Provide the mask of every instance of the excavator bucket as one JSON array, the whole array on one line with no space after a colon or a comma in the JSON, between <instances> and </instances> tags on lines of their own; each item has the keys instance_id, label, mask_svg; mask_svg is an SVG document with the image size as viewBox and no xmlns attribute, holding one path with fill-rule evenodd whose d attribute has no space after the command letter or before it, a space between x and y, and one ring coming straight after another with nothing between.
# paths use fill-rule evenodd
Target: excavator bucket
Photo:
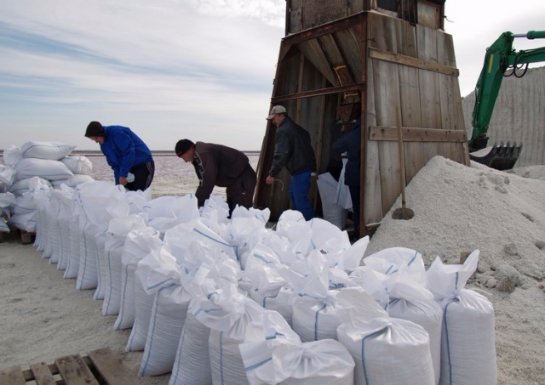
<instances>
[{"instance_id":1,"label":"excavator bucket","mask_svg":"<svg viewBox=\"0 0 545 385\"><path fill-rule=\"evenodd\" d=\"M518 144L514 143L512 146L509 141L504 145L502 141L500 144L496 144L491 148L487 148L474 152L470 153L470 159L477 162L498 170L508 170L513 168L521 152L522 144ZM490 149L490 151L486 151Z\"/></svg>"}]
</instances>

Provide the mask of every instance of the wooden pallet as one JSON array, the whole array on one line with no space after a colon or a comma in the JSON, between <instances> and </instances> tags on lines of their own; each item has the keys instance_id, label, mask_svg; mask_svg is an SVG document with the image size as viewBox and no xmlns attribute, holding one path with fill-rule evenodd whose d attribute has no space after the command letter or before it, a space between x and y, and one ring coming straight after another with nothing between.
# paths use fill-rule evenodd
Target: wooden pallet
<instances>
[{"instance_id":1,"label":"wooden pallet","mask_svg":"<svg viewBox=\"0 0 545 385\"><path fill-rule=\"evenodd\" d=\"M34 242L35 237L35 233L22 230L18 229L18 231L20 238L21 244L30 244Z\"/></svg>"},{"instance_id":2,"label":"wooden pallet","mask_svg":"<svg viewBox=\"0 0 545 385\"><path fill-rule=\"evenodd\" d=\"M121 353L114 353L108 347L90 352L87 356L73 355L59 358L52 364L41 363L30 365L30 369L22 370L18 365L4 370L0 370L0 385L26 385L30 383L40 385L144 385L146 380L125 366L121 358Z\"/></svg>"}]
</instances>

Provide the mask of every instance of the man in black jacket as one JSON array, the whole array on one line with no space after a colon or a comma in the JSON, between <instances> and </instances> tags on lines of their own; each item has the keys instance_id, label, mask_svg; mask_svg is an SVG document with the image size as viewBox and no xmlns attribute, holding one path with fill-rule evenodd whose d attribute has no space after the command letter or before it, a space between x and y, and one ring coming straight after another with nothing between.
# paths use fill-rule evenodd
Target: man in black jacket
<instances>
[{"instance_id":1,"label":"man in black jacket","mask_svg":"<svg viewBox=\"0 0 545 385\"><path fill-rule=\"evenodd\" d=\"M188 139L183 139L178 141L175 147L176 155L185 161L192 163L200 183L195 194L198 200L198 205L202 206L212 193L214 186L226 187L227 202L231 213L238 204L247 208L252 207L253 196L256 183L256 174L250 165L248 157L240 151L229 147L217 144L198 142L194 143Z\"/></svg>"},{"instance_id":2,"label":"man in black jacket","mask_svg":"<svg viewBox=\"0 0 545 385\"><path fill-rule=\"evenodd\" d=\"M360 213L360 175L361 153L361 120L359 117L355 122L353 128L342 135L333 143L332 150L340 154L346 152L347 154L347 161L345 169L345 175L344 182L349 188L352 204L354 228L354 234L359 237Z\"/></svg>"},{"instance_id":3,"label":"man in black jacket","mask_svg":"<svg viewBox=\"0 0 545 385\"><path fill-rule=\"evenodd\" d=\"M315 216L309 197L311 178L312 173L316 170L316 160L309 133L288 117L286 108L280 105L273 106L267 119L272 121L277 127L275 138L275 149L269 174L266 179L266 184L272 184L275 178L284 166L288 170L291 176L291 181L289 187L289 194L293 209L301 212L307 221L311 219Z\"/></svg>"}]
</instances>

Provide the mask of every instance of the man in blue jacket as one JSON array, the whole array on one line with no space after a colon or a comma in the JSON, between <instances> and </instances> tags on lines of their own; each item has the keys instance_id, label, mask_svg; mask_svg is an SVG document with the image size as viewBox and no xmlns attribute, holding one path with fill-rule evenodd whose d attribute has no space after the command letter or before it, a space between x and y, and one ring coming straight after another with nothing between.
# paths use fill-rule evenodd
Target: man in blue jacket
<instances>
[{"instance_id":1,"label":"man in blue jacket","mask_svg":"<svg viewBox=\"0 0 545 385\"><path fill-rule=\"evenodd\" d=\"M101 150L105 156L108 163L114 172L115 183L122 185L128 190L133 191L146 189L150 186L153 179L155 167L151 152L144 142L133 132L129 128L121 126L103 126L99 121L91 121L87 127L85 136L100 144Z\"/></svg>"}]
</instances>

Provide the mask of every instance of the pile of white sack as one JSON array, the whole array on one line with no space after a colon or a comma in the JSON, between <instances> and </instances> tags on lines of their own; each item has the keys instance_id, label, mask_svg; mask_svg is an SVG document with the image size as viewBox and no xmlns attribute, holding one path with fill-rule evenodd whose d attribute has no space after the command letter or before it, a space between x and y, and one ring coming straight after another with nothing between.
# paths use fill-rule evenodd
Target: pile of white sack
<instances>
[{"instance_id":1,"label":"pile of white sack","mask_svg":"<svg viewBox=\"0 0 545 385\"><path fill-rule=\"evenodd\" d=\"M35 193L43 189L58 188L62 185L74 187L80 184L95 180L91 177L92 171L92 162L84 156L70 156L75 146L54 142L29 141L20 146L11 145L3 151L4 164L0 164L0 209L3 218L0 222L0 231L10 232L10 226L29 232L34 232L36 224L36 210Z\"/></svg>"},{"instance_id":2,"label":"pile of white sack","mask_svg":"<svg viewBox=\"0 0 545 385\"><path fill-rule=\"evenodd\" d=\"M130 192L108 183L95 181L56 189L46 187L37 191L36 248L65 272L64 277L74 279L77 290L93 289L95 298L102 301L102 315L117 315L115 329L131 329L126 351L143 351L139 375L150 376L171 373L169 385L317 384L340 385L435 385L496 385L494 310L486 297L463 287L477 267L479 252L474 250L463 265L444 265L438 257L426 272L421 253L405 248L389 248L362 259L368 244L367 236L351 245L346 232L321 218L306 221L298 211L284 211L274 229L267 227L270 211L237 207L229 218L227 203L214 195L199 210L195 196L166 196L154 199L142 192Z\"/></svg>"}]
</instances>

